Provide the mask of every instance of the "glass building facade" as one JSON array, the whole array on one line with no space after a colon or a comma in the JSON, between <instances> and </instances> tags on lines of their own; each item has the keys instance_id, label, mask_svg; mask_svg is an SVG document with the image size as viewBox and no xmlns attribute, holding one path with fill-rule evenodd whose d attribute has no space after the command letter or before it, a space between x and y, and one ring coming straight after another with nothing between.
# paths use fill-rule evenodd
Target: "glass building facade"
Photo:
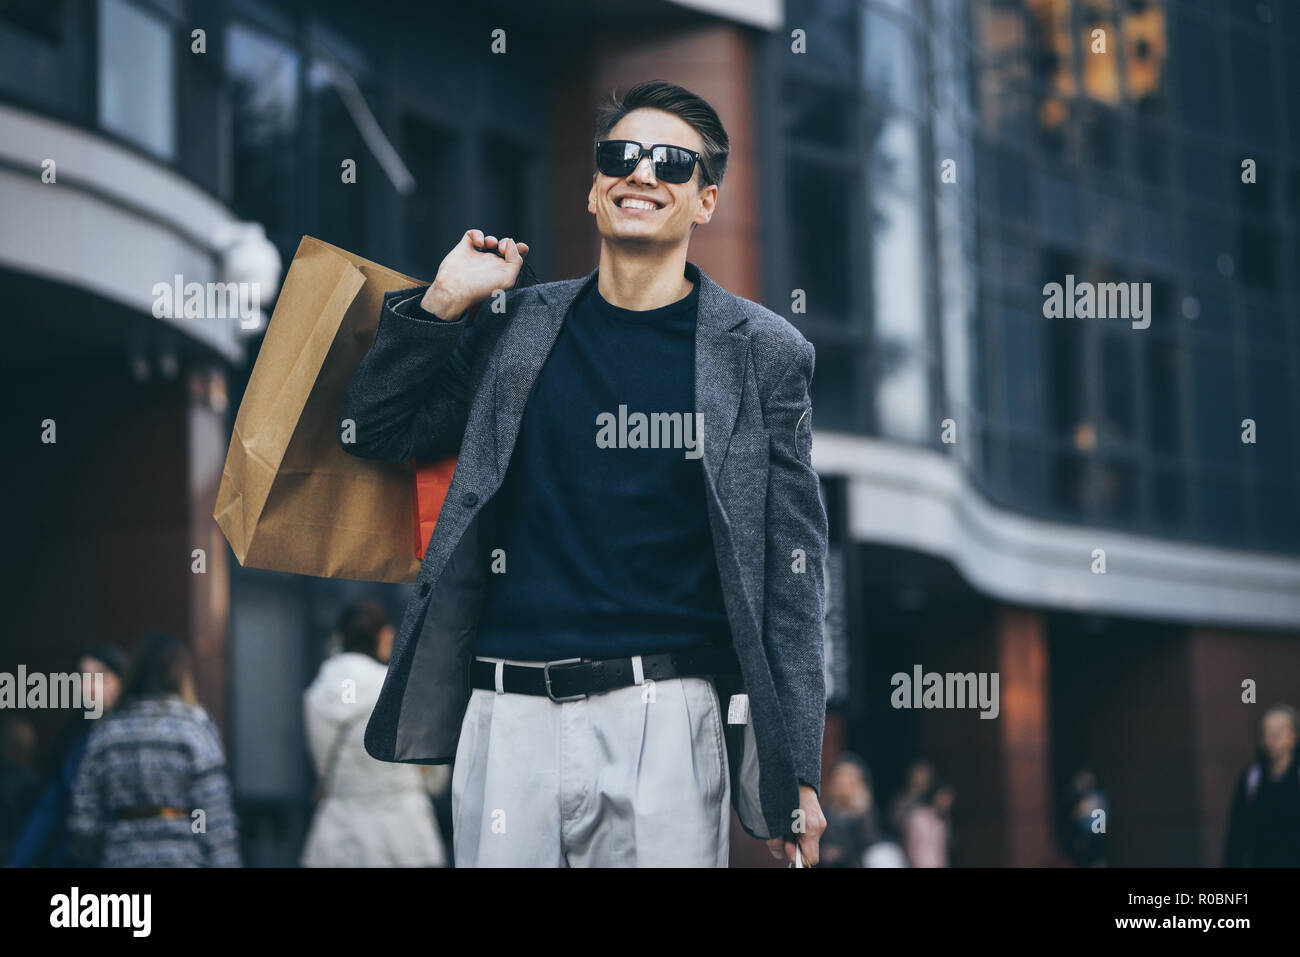
<instances>
[{"instance_id":1,"label":"glass building facade","mask_svg":"<svg viewBox=\"0 0 1300 957\"><path fill-rule=\"evenodd\" d=\"M768 38L759 72L770 108L764 130L766 301L789 316L818 347L814 400L820 429L919 444L952 455L989 500L1007 509L1053 520L1261 551L1300 552L1300 466L1296 452L1300 390L1296 276L1300 189L1300 7L1287 3L987 0L972 3L790 0L785 31ZM1150 327L1136 330L1127 320L1045 318L1044 285L1076 283L1149 283ZM806 31L806 53L792 49L794 29ZM1255 443L1242 442L1246 419L1253 420Z\"/></svg>"}]
</instances>

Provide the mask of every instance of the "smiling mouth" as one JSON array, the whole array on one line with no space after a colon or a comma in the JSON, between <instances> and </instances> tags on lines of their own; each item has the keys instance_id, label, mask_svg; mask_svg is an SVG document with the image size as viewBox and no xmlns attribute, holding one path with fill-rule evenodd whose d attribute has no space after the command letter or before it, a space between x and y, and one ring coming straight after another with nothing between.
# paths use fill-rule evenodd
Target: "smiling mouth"
<instances>
[{"instance_id":1,"label":"smiling mouth","mask_svg":"<svg viewBox=\"0 0 1300 957\"><path fill-rule=\"evenodd\" d=\"M654 202L624 197L615 202L618 208L633 211L655 211L662 208L662 204L655 204Z\"/></svg>"}]
</instances>

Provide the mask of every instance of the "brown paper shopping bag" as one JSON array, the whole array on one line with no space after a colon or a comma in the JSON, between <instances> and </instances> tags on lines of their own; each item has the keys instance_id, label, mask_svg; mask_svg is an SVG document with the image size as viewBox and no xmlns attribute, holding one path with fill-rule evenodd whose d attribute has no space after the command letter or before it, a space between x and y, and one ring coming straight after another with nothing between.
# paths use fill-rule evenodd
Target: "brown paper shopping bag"
<instances>
[{"instance_id":1,"label":"brown paper shopping bag","mask_svg":"<svg viewBox=\"0 0 1300 957\"><path fill-rule=\"evenodd\" d=\"M412 545L412 520L416 513L415 466L373 462L348 455L339 444L339 414L350 378L373 341L385 291L422 284L417 280L305 235L288 272L237 416L213 515L242 565L317 576L391 582L414 582L421 564ZM428 467L453 469L454 459Z\"/></svg>"}]
</instances>

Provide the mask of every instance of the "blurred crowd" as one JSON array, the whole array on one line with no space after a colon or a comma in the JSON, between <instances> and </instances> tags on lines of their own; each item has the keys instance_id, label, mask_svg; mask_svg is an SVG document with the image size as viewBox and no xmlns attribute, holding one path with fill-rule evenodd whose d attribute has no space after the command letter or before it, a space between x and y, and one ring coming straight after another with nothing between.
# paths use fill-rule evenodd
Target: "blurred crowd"
<instances>
[{"instance_id":1,"label":"blurred crowd","mask_svg":"<svg viewBox=\"0 0 1300 957\"><path fill-rule=\"evenodd\" d=\"M88 646L77 663L81 674L103 674L102 701L103 717L89 722L78 715L63 726L42 772L35 767L36 735L32 723L14 711L0 711L0 861L12 866L241 866L239 831L223 749L217 729L195 697L194 660L181 639L158 632L144 639L131 657L113 645ZM382 606L366 600L344 609L322 666L302 697L306 745L317 775L314 810L300 859L303 867L436 867L450 864L450 767L377 762L364 751L364 730L384 680L395 634ZM954 861L953 811L957 793L928 760L916 760L907 768L900 791L882 807L866 762L844 752L828 767L821 799L828 825L822 839L820 867L949 867ZM1300 713L1285 703L1265 708L1258 721L1255 757L1239 776L1233 793L1222 863L1226 866L1300 866ZM1081 768L1070 777L1058 831L1059 863L1081 867L1107 866L1110 801L1093 771Z\"/></svg>"}]
</instances>

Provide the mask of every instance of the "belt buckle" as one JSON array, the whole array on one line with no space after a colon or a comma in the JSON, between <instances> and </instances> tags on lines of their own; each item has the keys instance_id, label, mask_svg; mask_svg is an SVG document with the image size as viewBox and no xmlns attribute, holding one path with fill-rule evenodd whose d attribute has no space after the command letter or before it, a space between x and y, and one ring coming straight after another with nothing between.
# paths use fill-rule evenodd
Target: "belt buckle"
<instances>
[{"instance_id":1,"label":"belt buckle","mask_svg":"<svg viewBox=\"0 0 1300 957\"><path fill-rule=\"evenodd\" d=\"M552 688L550 670L553 665L555 666L582 663L584 659L579 657L546 662L543 666L543 673L545 689L550 700L557 702L562 702L582 700L589 696L585 693L557 698L554 694Z\"/></svg>"}]
</instances>

